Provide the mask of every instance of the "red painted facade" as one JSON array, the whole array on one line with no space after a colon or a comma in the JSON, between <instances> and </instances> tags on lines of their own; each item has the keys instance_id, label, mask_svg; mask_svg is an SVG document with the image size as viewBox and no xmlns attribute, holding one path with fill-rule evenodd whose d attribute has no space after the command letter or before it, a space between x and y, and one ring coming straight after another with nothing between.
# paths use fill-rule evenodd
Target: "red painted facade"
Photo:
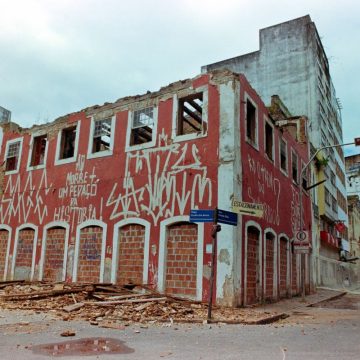
<instances>
[{"instance_id":1,"label":"red painted facade","mask_svg":"<svg viewBox=\"0 0 360 360\"><path fill-rule=\"evenodd\" d=\"M243 245L241 254L231 254L231 257L241 257L242 288L245 286L245 260L248 255L245 244L248 221L255 221L260 230L260 246L264 247L264 236L266 229L271 230L275 237L274 244L278 244L278 235L282 234L291 240L298 225L298 199L299 185L294 183L290 175L284 175L279 168L279 134L286 139L289 155L292 148L305 163L308 156L307 143L299 144L286 129L281 131L271 120L266 108L242 75L217 72L201 75L196 78L172 84L156 93L121 99L114 103L86 109L66 116L52 123L23 130L12 124L3 124L3 137L1 146L2 178L2 192L0 200L1 241L0 248L7 251L6 256L1 256L0 268L8 279L26 274L19 267L20 261L19 254L26 253L21 260L26 265L28 277L59 280L61 263L64 270L62 276L68 281L104 281L125 282L127 277L136 282L142 279L156 287L159 283L159 266L164 268L163 291L206 299L209 285L206 269L211 257L206 248L210 241L211 224L187 224L190 208L211 209L218 205L218 198L222 196L219 176L220 126L226 117L221 109L222 84L227 81L239 84L240 91L236 94L240 125L242 188L242 201L265 204L265 215L263 219L242 216L240 241ZM179 136L174 133L174 127L179 125L175 108L184 96L191 96L202 93L202 130L197 134ZM130 146L129 130L131 114L144 107L155 107L157 114L152 130L153 144ZM89 156L89 143L92 139L92 123L98 119L112 119L113 144L110 155ZM59 163L60 131L75 125L79 136L73 161ZM254 147L246 139L245 116L246 96L250 96L257 109L258 147ZM18 171L6 171L6 164L9 157L9 144L22 138ZM273 125L274 160L270 161L264 153L264 117ZM42 159L31 154L34 147L33 136L47 136L44 167L29 164L41 164ZM270 251L261 250L257 256L274 260L274 264L262 265L262 271L274 271L280 263L277 245ZM310 224L310 200L304 195L304 220ZM165 235L168 258L160 260L162 239ZM276 287L279 277L269 284L272 275L268 275L268 293L271 298L271 286ZM64 251L64 256L55 256L54 251ZM8 237L11 228L10 247L5 244ZM176 279L172 278L173 273L182 274ZM37 142L36 146L39 150L44 143ZM244 295L244 288L235 290ZM56 246L54 239L64 243ZM9 260L5 273L5 258ZM234 302L244 303L242 299Z\"/></svg>"}]
</instances>

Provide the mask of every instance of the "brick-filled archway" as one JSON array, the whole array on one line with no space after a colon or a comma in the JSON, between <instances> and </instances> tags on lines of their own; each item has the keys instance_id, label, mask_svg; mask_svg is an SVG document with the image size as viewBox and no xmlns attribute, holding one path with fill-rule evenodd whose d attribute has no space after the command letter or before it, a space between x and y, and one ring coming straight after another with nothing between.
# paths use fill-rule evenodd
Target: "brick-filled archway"
<instances>
[{"instance_id":1,"label":"brick-filled archway","mask_svg":"<svg viewBox=\"0 0 360 360\"><path fill-rule=\"evenodd\" d=\"M260 284L261 280L260 261L260 231L255 227L249 226L247 230L247 270L246 274L247 274L246 304L251 304L259 302L261 297L261 291Z\"/></svg>"},{"instance_id":2,"label":"brick-filled archway","mask_svg":"<svg viewBox=\"0 0 360 360\"><path fill-rule=\"evenodd\" d=\"M288 263L288 242L287 238L283 237L280 237L279 244L280 253L279 256L279 265L280 269L279 276L279 287L280 297L286 297L287 293L287 285Z\"/></svg>"},{"instance_id":3,"label":"brick-filled archway","mask_svg":"<svg viewBox=\"0 0 360 360\"><path fill-rule=\"evenodd\" d=\"M65 242L66 240L66 229L59 227L51 228L47 230L45 239L46 243L43 276L43 280L57 282L62 281L63 275Z\"/></svg>"},{"instance_id":4,"label":"brick-filled archway","mask_svg":"<svg viewBox=\"0 0 360 360\"><path fill-rule=\"evenodd\" d=\"M170 294L192 298L195 298L197 293L197 262L198 240L198 230L197 225L185 222L168 226L167 231L167 251L166 264L165 287L165 291Z\"/></svg>"},{"instance_id":5,"label":"brick-filled archway","mask_svg":"<svg viewBox=\"0 0 360 360\"><path fill-rule=\"evenodd\" d=\"M130 283L139 284L143 283L144 250L145 238L145 226L138 224L131 224L123 226L119 230L118 255L117 272L117 278L116 282L120 284Z\"/></svg>"},{"instance_id":6,"label":"brick-filled archway","mask_svg":"<svg viewBox=\"0 0 360 360\"><path fill-rule=\"evenodd\" d=\"M274 258L275 254L274 252L275 236L271 233L267 232L265 236L266 248L266 263L265 274L266 280L265 299L269 299L270 301L273 297L274 283L275 268L274 270Z\"/></svg>"},{"instance_id":7,"label":"brick-filled archway","mask_svg":"<svg viewBox=\"0 0 360 360\"><path fill-rule=\"evenodd\" d=\"M8 243L9 237L9 231L4 229L0 229L0 282L3 278L3 277L5 270L7 250Z\"/></svg>"},{"instance_id":8,"label":"brick-filled archway","mask_svg":"<svg viewBox=\"0 0 360 360\"><path fill-rule=\"evenodd\" d=\"M33 247L35 235L35 230L31 228L24 228L18 232L17 246L15 264L14 276L14 280L31 280L31 273L33 254Z\"/></svg>"},{"instance_id":9,"label":"brick-filled archway","mask_svg":"<svg viewBox=\"0 0 360 360\"><path fill-rule=\"evenodd\" d=\"M88 226L80 230L78 263L77 266L77 282L99 282L100 273L101 259L102 241L103 231L102 227L96 226Z\"/></svg>"}]
</instances>

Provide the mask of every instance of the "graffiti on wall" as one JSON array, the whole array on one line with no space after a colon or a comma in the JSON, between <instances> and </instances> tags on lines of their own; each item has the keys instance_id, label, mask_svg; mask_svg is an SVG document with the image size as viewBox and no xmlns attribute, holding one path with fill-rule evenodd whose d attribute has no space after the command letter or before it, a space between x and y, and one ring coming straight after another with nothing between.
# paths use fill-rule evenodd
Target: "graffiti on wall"
<instances>
[{"instance_id":1,"label":"graffiti on wall","mask_svg":"<svg viewBox=\"0 0 360 360\"><path fill-rule=\"evenodd\" d=\"M127 153L123 182L121 186L115 183L105 205L112 208L111 219L122 217L139 216L142 211L152 217L154 224L157 224L161 217L170 217L176 215L183 215L187 206L194 208L198 205L210 206L212 202L212 184L207 175L207 167L202 165L199 154L199 150L195 144L183 143L173 143L168 145L167 136L163 132L159 137L158 147Z\"/></svg>"},{"instance_id":2,"label":"graffiti on wall","mask_svg":"<svg viewBox=\"0 0 360 360\"><path fill-rule=\"evenodd\" d=\"M66 174L65 186L58 188L58 200L65 200L66 205L62 205L55 208L53 219L55 221L64 221L70 223L71 228L87 220L94 220L100 218L102 221L103 197L101 200L94 203L88 203L91 199L96 197L98 193L98 187L99 179L95 172L95 167L93 167L91 171L85 171L85 155L79 155L75 167L75 171L71 171ZM87 204L84 204L84 200L86 200Z\"/></svg>"},{"instance_id":3,"label":"graffiti on wall","mask_svg":"<svg viewBox=\"0 0 360 360\"><path fill-rule=\"evenodd\" d=\"M9 175L7 182L0 201L0 218L2 223L10 223L13 219L21 223L27 223L30 216L35 216L40 225L48 214L48 209L45 198L48 194L52 185L48 183L46 169L43 169L39 183L34 184L32 172L28 172L26 177L20 175L22 174L13 175Z\"/></svg>"},{"instance_id":4,"label":"graffiti on wall","mask_svg":"<svg viewBox=\"0 0 360 360\"><path fill-rule=\"evenodd\" d=\"M248 187L247 192L249 197L253 203L263 204L264 208L264 219L271 224L280 225L279 203L281 190L280 180L272 174L260 161L254 159L248 154L248 168L250 177L255 180ZM271 201L269 201L269 194L273 195Z\"/></svg>"}]
</instances>

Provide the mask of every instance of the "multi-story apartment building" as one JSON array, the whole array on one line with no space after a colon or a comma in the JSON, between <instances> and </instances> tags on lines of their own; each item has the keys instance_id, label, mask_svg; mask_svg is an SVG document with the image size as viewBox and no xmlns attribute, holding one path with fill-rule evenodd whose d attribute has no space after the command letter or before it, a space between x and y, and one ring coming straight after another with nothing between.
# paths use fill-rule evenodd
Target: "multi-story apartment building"
<instances>
[{"instance_id":1,"label":"multi-story apartment building","mask_svg":"<svg viewBox=\"0 0 360 360\"><path fill-rule=\"evenodd\" d=\"M266 28L260 30L260 49L257 51L203 66L202 72L226 68L238 73L244 73L251 84L265 102L269 103L271 95L275 94L279 95L286 105L291 113L305 115L309 118L308 135L314 149L342 143L342 123L340 107L330 75L329 63L316 27L309 15ZM327 246L334 241L330 237L346 245L348 224L347 212L344 156L342 147L335 147L322 151L318 159L323 166L320 178L324 177L326 181L313 192L314 223L312 227L314 244L313 261L314 268L318 270L314 273L318 284L327 284L322 275L326 274L327 279L333 278L334 262L338 260L338 246ZM334 226L339 220L344 222L347 227L341 234ZM312 174L313 180L317 180L317 175Z\"/></svg>"},{"instance_id":2,"label":"multi-story apartment building","mask_svg":"<svg viewBox=\"0 0 360 360\"><path fill-rule=\"evenodd\" d=\"M299 255L293 254L290 242L299 225L300 165L308 161L309 149L305 131L307 118L286 118L278 125L244 76L227 71L214 71L194 78L174 83L153 93L120 99L116 102L88 108L62 117L51 123L24 129L13 123L1 124L1 129L0 270L6 279L40 279L52 281L104 282L123 283L131 282L152 284L159 291L200 300L208 299L212 244L212 222L190 223L190 209L211 210L217 208L231 210L232 199L257 204L263 209L263 217L239 214L236 226L224 225L218 234L216 272L216 299L218 303L236 306L294 294L299 291ZM311 200L304 194L305 223L311 223Z\"/></svg>"}]
</instances>

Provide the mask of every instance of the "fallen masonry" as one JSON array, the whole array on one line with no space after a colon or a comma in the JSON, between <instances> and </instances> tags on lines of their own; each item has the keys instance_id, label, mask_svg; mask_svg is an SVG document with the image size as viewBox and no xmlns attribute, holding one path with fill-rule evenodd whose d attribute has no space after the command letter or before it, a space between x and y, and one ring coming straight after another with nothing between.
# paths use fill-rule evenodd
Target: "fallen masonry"
<instances>
[{"instance_id":1,"label":"fallen masonry","mask_svg":"<svg viewBox=\"0 0 360 360\"><path fill-rule=\"evenodd\" d=\"M207 316L207 304L158 293L149 286L130 284L126 285L100 284L53 283L39 282L11 281L13 282L0 282L0 308L14 310L31 310L37 313L48 312L65 321L78 320L84 320L99 326L119 329L134 323L150 324L157 323L172 323L176 322L201 323L206 322ZM277 318L280 314L261 311L254 308L229 308L216 306L213 310L213 322L251 324L265 323Z\"/></svg>"}]
</instances>

